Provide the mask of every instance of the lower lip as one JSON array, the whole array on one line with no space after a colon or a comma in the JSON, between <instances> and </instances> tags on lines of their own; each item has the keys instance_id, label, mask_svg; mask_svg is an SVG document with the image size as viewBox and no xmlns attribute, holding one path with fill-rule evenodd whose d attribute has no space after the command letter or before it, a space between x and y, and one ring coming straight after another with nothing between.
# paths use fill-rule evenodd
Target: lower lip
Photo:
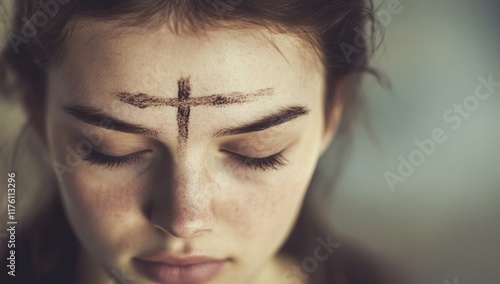
<instances>
[{"instance_id":1,"label":"lower lip","mask_svg":"<svg viewBox=\"0 0 500 284\"><path fill-rule=\"evenodd\" d=\"M204 283L216 277L222 269L226 261L214 261L188 265L176 265L159 262L147 261L139 259L135 259L135 263L140 271L148 278L154 281L167 284L180 283L189 283L193 284L198 283Z\"/></svg>"}]
</instances>

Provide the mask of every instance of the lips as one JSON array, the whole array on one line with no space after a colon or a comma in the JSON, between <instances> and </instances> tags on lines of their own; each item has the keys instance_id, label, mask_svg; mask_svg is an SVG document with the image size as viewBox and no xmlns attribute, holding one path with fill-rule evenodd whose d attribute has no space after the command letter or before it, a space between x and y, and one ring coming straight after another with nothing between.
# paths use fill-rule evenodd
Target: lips
<instances>
[{"instance_id":1,"label":"lips","mask_svg":"<svg viewBox=\"0 0 500 284\"><path fill-rule=\"evenodd\" d=\"M192 284L205 283L216 277L220 273L224 266L229 261L226 259L220 259L203 256L177 256L156 254L151 256L134 258L134 263L139 271L151 280L166 284L188 283Z\"/></svg>"}]
</instances>

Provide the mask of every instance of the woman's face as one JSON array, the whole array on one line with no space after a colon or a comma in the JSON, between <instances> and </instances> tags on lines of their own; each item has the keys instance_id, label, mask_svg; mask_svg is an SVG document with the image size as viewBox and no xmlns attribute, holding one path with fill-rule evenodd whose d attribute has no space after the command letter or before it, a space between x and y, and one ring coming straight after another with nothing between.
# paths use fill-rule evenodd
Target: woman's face
<instances>
[{"instance_id":1,"label":"woman's face","mask_svg":"<svg viewBox=\"0 0 500 284\"><path fill-rule=\"evenodd\" d=\"M195 35L173 33L167 28L119 28L109 23L79 20L71 31L64 60L49 70L47 114L45 123L47 142L60 183L60 193L71 224L81 244L91 258L108 274L123 272L134 277L133 283L163 282L168 283L248 283L265 266L286 239L295 221L317 161L331 137L324 132L323 105L324 84L322 67L314 52L294 36L273 33L261 28L234 29L222 28Z\"/></svg>"}]
</instances>

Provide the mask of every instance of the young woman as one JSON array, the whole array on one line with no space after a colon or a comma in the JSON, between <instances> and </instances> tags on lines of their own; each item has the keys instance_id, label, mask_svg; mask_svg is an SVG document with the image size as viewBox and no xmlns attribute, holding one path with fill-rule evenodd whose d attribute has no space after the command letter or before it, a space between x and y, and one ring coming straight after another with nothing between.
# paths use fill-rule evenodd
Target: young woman
<instances>
[{"instance_id":1,"label":"young woman","mask_svg":"<svg viewBox=\"0 0 500 284\"><path fill-rule=\"evenodd\" d=\"M365 1L316 0L312 1L251 1L69 0L28 1L20 0L15 3L14 22L2 57L3 85L15 85L33 130L42 143L57 184L54 197L31 217L32 226L17 232L15 277L3 272L5 283L147 283L390 283L391 276L346 243L332 235L319 212L314 211L307 201L312 191L320 190L310 186L318 161L334 137L340 141L345 138L359 99L358 89L363 72L370 71L368 60L371 45L363 30L374 25L373 6ZM31 194L50 195L51 189L39 188ZM30 210L28 204L18 210Z\"/></svg>"}]
</instances>

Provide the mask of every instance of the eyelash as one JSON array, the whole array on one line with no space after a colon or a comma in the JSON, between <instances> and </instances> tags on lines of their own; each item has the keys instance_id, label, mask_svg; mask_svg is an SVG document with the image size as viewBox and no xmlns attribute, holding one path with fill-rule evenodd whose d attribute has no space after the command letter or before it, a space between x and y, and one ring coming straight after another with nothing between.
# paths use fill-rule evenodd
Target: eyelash
<instances>
[{"instance_id":1,"label":"eyelash","mask_svg":"<svg viewBox=\"0 0 500 284\"><path fill-rule=\"evenodd\" d=\"M124 165L129 165L135 162L139 159L139 152L123 156L112 156L101 153L94 150L88 156L83 159L89 163L98 165L102 165L106 168L111 169L115 167L120 167Z\"/></svg>"},{"instance_id":2,"label":"eyelash","mask_svg":"<svg viewBox=\"0 0 500 284\"><path fill-rule=\"evenodd\" d=\"M261 170L265 171L271 169L277 170L279 168L286 165L288 161L283 156L282 152L266 157L262 158L254 158L248 157L233 153L229 154L230 159L235 162L241 165L249 168L255 170Z\"/></svg>"},{"instance_id":3,"label":"eyelash","mask_svg":"<svg viewBox=\"0 0 500 284\"><path fill-rule=\"evenodd\" d=\"M228 153L231 160L245 167L255 170L261 170L265 171L271 169L277 169L283 166L285 166L288 161L284 157L281 151L278 153L267 157L261 158L253 158L233 153ZM111 169L115 167L120 167L124 165L129 165L135 162L139 159L139 153L135 153L124 156L112 156L103 154L94 150L88 156L83 159L92 164L101 165L105 168Z\"/></svg>"}]
</instances>

